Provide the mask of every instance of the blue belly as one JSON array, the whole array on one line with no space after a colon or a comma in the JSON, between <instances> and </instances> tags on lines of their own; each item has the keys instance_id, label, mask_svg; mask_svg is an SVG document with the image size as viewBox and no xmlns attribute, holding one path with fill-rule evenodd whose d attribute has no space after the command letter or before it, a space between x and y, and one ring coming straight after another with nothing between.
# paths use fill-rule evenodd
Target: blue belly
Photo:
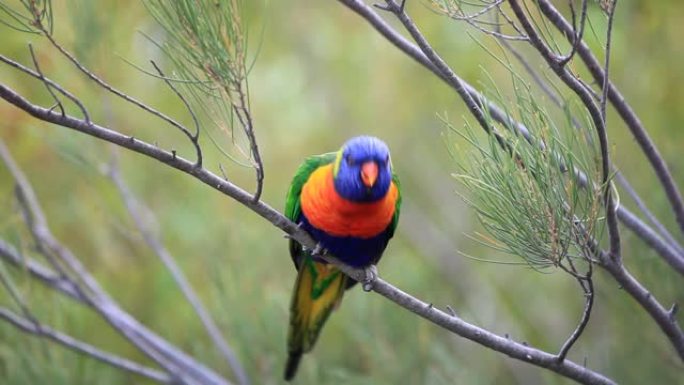
<instances>
[{"instance_id":1,"label":"blue belly","mask_svg":"<svg viewBox=\"0 0 684 385\"><path fill-rule=\"evenodd\" d=\"M330 235L321 230L316 228L310 224L307 218L302 214L299 219L304 229L329 252L345 263L356 268L360 268L377 263L386 247L390 237L390 234L388 229L373 237L364 239L355 237L339 237Z\"/></svg>"}]
</instances>

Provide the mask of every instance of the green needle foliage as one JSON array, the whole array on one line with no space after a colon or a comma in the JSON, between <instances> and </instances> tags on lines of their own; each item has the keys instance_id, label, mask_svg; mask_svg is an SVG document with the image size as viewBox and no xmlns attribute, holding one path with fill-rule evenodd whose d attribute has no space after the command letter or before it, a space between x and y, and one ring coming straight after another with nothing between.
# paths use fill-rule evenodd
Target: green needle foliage
<instances>
[{"instance_id":1,"label":"green needle foliage","mask_svg":"<svg viewBox=\"0 0 684 385\"><path fill-rule=\"evenodd\" d=\"M464 198L475 210L480 222L491 237L481 236L483 243L496 249L520 257L533 268L539 270L559 265L567 258L589 258L588 244L598 236L602 186L592 184L591 180L600 180L600 156L592 138L593 128L588 120L580 127L572 127L571 108L566 108L560 122L556 122L533 95L528 85L513 75L514 100L506 100L496 88L490 97L509 109L508 113L527 127L536 142L532 143L508 129L497 130L498 140L493 133L484 141L478 139L473 127L468 124L462 129L455 129L446 118L442 118L452 134L449 146L460 171L454 175L468 191L470 198ZM586 174L590 182L584 187L573 170L580 170ZM500 146L501 138L509 145Z\"/></svg>"},{"instance_id":2,"label":"green needle foliage","mask_svg":"<svg viewBox=\"0 0 684 385\"><path fill-rule=\"evenodd\" d=\"M13 29L23 32L38 34L43 33L35 21L38 20L41 25L46 26L47 31L51 34L53 29L53 17L52 4L50 0L9 0L0 2L0 24L3 24Z\"/></svg>"},{"instance_id":3,"label":"green needle foliage","mask_svg":"<svg viewBox=\"0 0 684 385\"><path fill-rule=\"evenodd\" d=\"M249 116L247 40L243 0L145 0L144 4L150 13L163 28L166 34L164 44L156 43L165 53L172 63L176 79L168 79L180 86L178 91L192 103L193 108L199 111L199 118L207 120L222 132L233 134L233 123L236 117L245 130L251 130L251 126L245 128ZM216 143L210 133L210 139Z\"/></svg>"}]
</instances>

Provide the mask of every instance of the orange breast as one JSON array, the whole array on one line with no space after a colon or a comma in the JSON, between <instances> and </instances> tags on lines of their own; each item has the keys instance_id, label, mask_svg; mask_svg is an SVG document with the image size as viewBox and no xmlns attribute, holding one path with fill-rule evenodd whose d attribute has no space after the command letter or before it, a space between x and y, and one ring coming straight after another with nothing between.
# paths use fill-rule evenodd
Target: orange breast
<instances>
[{"instance_id":1,"label":"orange breast","mask_svg":"<svg viewBox=\"0 0 684 385\"><path fill-rule=\"evenodd\" d=\"M333 182L332 165L326 165L313 172L303 187L300 198L302 211L311 225L331 235L340 237L345 236L352 236L362 238L372 238L385 230L390 223L394 214L398 193L396 185L392 182L388 192L385 197L376 202L362 203L353 202L343 198L335 191Z\"/></svg>"}]
</instances>

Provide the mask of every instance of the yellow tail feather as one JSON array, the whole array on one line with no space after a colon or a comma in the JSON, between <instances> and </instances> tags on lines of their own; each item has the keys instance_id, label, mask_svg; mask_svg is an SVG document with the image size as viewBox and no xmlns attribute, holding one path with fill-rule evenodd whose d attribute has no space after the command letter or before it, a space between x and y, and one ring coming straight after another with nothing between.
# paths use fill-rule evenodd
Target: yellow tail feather
<instances>
[{"instance_id":1,"label":"yellow tail feather","mask_svg":"<svg viewBox=\"0 0 684 385\"><path fill-rule=\"evenodd\" d=\"M286 365L285 380L294 378L301 355L312 349L321 330L330 313L341 301L346 285L346 276L333 265L316 262L309 257L305 257L300 266L291 302L290 327L288 338L288 361Z\"/></svg>"}]
</instances>

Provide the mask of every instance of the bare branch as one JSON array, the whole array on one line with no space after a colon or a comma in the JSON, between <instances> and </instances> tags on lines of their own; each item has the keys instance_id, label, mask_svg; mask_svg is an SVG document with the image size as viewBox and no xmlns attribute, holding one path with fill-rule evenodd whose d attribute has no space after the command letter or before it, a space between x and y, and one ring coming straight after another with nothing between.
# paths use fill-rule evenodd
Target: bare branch
<instances>
[{"instance_id":1,"label":"bare branch","mask_svg":"<svg viewBox=\"0 0 684 385\"><path fill-rule=\"evenodd\" d=\"M587 90L559 61L556 54L547 46L533 26L518 0L510 0L509 4L518 19L530 38L530 42L537 50L556 74L580 99L585 106L591 117L598 135L602 158L602 187L604 191L604 198L610 243L611 257L619 261L621 258L621 252L619 231L617 221L616 205L612 196L612 191L610 183L610 158L605 123L599 107L595 104L591 94Z\"/></svg>"},{"instance_id":2,"label":"bare branch","mask_svg":"<svg viewBox=\"0 0 684 385\"><path fill-rule=\"evenodd\" d=\"M409 56L424 66L443 80L453 87L447 78L429 58L417 47L409 42L399 34L388 24L370 7L358 0L338 0L369 22L377 31ZM626 225L636 232L635 233L652 245L658 245L653 249L672 265L677 265L681 264L679 256L667 244L658 237L653 235L653 231L626 209L620 205L614 212L623 220L630 219ZM515 121L496 105L485 98L469 85L461 80L461 83L477 102L487 107L492 118L507 127L513 127L519 134L524 136L530 143L535 143L525 126ZM670 329L666 334L680 355L684 357L679 340L684 338L680 329L676 323L668 326L660 321L664 318L668 319L666 312L661 311L662 307L654 298L655 306L652 302L642 301L638 298L639 290L627 291L632 296L643 306L662 328L666 327ZM594 96L588 91L584 85L572 76L568 75L566 79L573 83L573 89L581 93L583 101L594 105L592 118L601 124L600 112L593 102ZM624 280L624 277L616 275L619 270L625 268L621 265L609 270L616 280ZM582 43L578 48L578 52L581 56L583 48L589 49ZM580 171L581 180L587 183L586 176ZM632 278L633 283L643 288L640 283ZM609 88L609 99L612 91ZM594 252L600 252L597 247ZM551 52L551 57L555 56ZM603 174L608 175L608 171Z\"/></svg>"},{"instance_id":3,"label":"bare branch","mask_svg":"<svg viewBox=\"0 0 684 385\"><path fill-rule=\"evenodd\" d=\"M578 32L574 26L576 25L575 21L576 15L574 8L573 2L571 0L569 3L573 18L573 28L576 32L573 34L573 38L571 50L566 56L559 59L559 64L564 66L573 58L577 50L577 48L583 39L587 17L587 0L582 0L582 4L580 18L580 26Z\"/></svg>"},{"instance_id":4,"label":"bare branch","mask_svg":"<svg viewBox=\"0 0 684 385\"><path fill-rule=\"evenodd\" d=\"M422 52L442 76L456 91L465 103L467 108L474 116L480 125L486 132L490 133L494 132L482 109L482 106L476 102L474 97L468 92L463 82L453 71L448 65L434 50L405 11L403 1L400 5L393 0L387 0L384 9L396 16L415 41Z\"/></svg>"},{"instance_id":5,"label":"bare branch","mask_svg":"<svg viewBox=\"0 0 684 385\"><path fill-rule=\"evenodd\" d=\"M69 287L77 292L78 296L71 296L97 311L109 324L124 336L142 352L156 362L175 377L188 384L207 384L226 385L230 383L146 328L121 309L111 297L102 289L94 278L82 265L76 256L53 236L48 227L47 222L29 182L13 160L4 145L0 141L0 156L16 181L21 204L29 219L27 223L40 252L48 258L60 275L60 279L68 282ZM41 107L33 106L54 116L69 117ZM95 125L84 120L78 120L85 127L92 127ZM62 264L69 268L62 270ZM41 281L48 283L47 279Z\"/></svg>"},{"instance_id":6,"label":"bare branch","mask_svg":"<svg viewBox=\"0 0 684 385\"><path fill-rule=\"evenodd\" d=\"M130 137L96 124L89 124L68 115L63 117L57 113L32 104L7 86L0 84L0 97L41 120L63 126L118 145L157 160L194 177L213 188L231 197L288 234L306 247L314 249L317 243L302 229L262 201L254 201L252 195L226 180L203 168L196 168L192 162L163 150L146 142ZM614 384L613 381L583 366L567 360L559 362L556 356L497 335L470 324L455 316L451 316L400 290L381 279L377 278L372 285L373 290L401 306L459 335L520 360L545 368L585 384ZM108 308L110 318L115 320L120 328L124 326L142 328L130 317L117 308ZM351 268L327 257L353 279L364 281L365 271ZM133 334L147 343L162 344L154 334Z\"/></svg>"},{"instance_id":7,"label":"bare branch","mask_svg":"<svg viewBox=\"0 0 684 385\"><path fill-rule=\"evenodd\" d=\"M642 122L620 92L612 83L608 80L608 99L628 127L652 166L659 180L663 187L672 207L681 231L684 232L684 200L664 159L649 136ZM572 36L572 27L557 9L553 6L549 0L538 0L539 7L542 12L569 40ZM595 80L599 84L604 84L605 76L602 66L585 43L581 42L577 47L577 52L584 62Z\"/></svg>"},{"instance_id":8,"label":"bare branch","mask_svg":"<svg viewBox=\"0 0 684 385\"><path fill-rule=\"evenodd\" d=\"M249 107L249 103L245 92L241 84L236 85L239 103L233 105L233 109L237 118L248 138L250 145L250 150L251 154L254 159L254 165L256 172L256 179L257 184L255 192L252 199L255 202L259 201L262 193L264 176L263 164L260 153L254 130L253 121Z\"/></svg>"},{"instance_id":9,"label":"bare branch","mask_svg":"<svg viewBox=\"0 0 684 385\"><path fill-rule=\"evenodd\" d=\"M617 213L620 220L623 224L634 232L648 245L655 251L664 258L667 263L676 271L684 276L684 260L675 248L666 242L654 231L644 223L634 214L627 210L618 210Z\"/></svg>"},{"instance_id":10,"label":"bare branch","mask_svg":"<svg viewBox=\"0 0 684 385\"><path fill-rule=\"evenodd\" d=\"M660 236L661 236L668 242L670 246L676 250L684 263L684 248L679 243L658 219L649 209L645 203L622 173L616 170L615 172L615 177L618 182L627 193L634 201L637 206L647 219L658 231ZM672 259L677 260L677 257Z\"/></svg>"},{"instance_id":11,"label":"bare branch","mask_svg":"<svg viewBox=\"0 0 684 385\"><path fill-rule=\"evenodd\" d=\"M0 258L8 262L17 268L25 269L31 276L53 289L77 301L87 305L87 300L79 290L75 287L73 283L65 279L49 268L34 260L23 256L19 251L4 240L0 238Z\"/></svg>"},{"instance_id":12,"label":"bare branch","mask_svg":"<svg viewBox=\"0 0 684 385\"><path fill-rule=\"evenodd\" d=\"M465 338L519 360L541 367L545 368L584 384L614 384L613 381L583 366L568 360L559 361L556 356L531 347L526 344L513 341L505 337L500 336L466 322L460 318L443 311L409 295L392 286L378 277L372 286L374 291L418 315ZM451 312L448 307L446 311Z\"/></svg>"},{"instance_id":13,"label":"bare branch","mask_svg":"<svg viewBox=\"0 0 684 385\"><path fill-rule=\"evenodd\" d=\"M250 384L246 372L240 363L235 354L226 341L210 314L205 308L196 293L171 254L145 223L142 217L142 212L151 212L133 194L121 176L116 159L109 164L108 174L117 188L124 203L138 230L142 235L145 241L160 259L171 274L176 283L200 319L212 341L226 360L240 384Z\"/></svg>"},{"instance_id":14,"label":"bare branch","mask_svg":"<svg viewBox=\"0 0 684 385\"><path fill-rule=\"evenodd\" d=\"M359 0L337 0L356 13L370 24L381 35L403 52L451 86L445 77L437 68L421 51L418 47L411 43L395 30L386 22L369 6ZM670 247L657 236L653 237L654 232L644 223L639 220L633 213L623 206L617 206L617 214L619 219L628 218L629 222L622 222L638 236L651 245L658 245L654 249L665 261L674 266L684 264L684 258L680 258L676 253L669 253ZM488 111L490 116L505 127L514 130L517 134L522 135L529 143L534 143L535 139L531 137L528 129L521 123L516 121L497 105L486 98L473 87L462 79L459 78L465 88L475 101ZM580 170L575 170L576 176L585 187L590 182L585 174ZM578 48L581 56L584 49L589 49L581 43ZM609 98L611 98L611 91L609 87ZM684 274L684 270L677 270Z\"/></svg>"},{"instance_id":15,"label":"bare branch","mask_svg":"<svg viewBox=\"0 0 684 385\"><path fill-rule=\"evenodd\" d=\"M39 70L37 61L33 62L39 72L36 72L25 66L2 55L0 55L0 61L13 67L43 82L49 90L55 89L74 103L80 110L85 120L89 122L89 116L82 102L72 94L56 83L44 76Z\"/></svg>"},{"instance_id":16,"label":"bare branch","mask_svg":"<svg viewBox=\"0 0 684 385\"><path fill-rule=\"evenodd\" d=\"M31 56L33 62L37 72L40 76L47 90L55 102L55 106L59 108L62 115L64 115L65 111L63 106L60 100L59 100L50 86L45 80L45 78L41 71L32 46L29 42L29 49Z\"/></svg>"},{"instance_id":17,"label":"bare branch","mask_svg":"<svg viewBox=\"0 0 684 385\"><path fill-rule=\"evenodd\" d=\"M558 360L563 361L566 357L570 349L579 338L588 324L593 306L594 300L594 289L592 276L593 272L593 264L591 259L587 258L586 259L588 266L586 274L582 276L578 273L572 259L568 258L569 266L570 266L569 271L564 265L559 264L560 267L574 276L582 289L585 299L585 306L579 323L576 328L561 348L557 356Z\"/></svg>"},{"instance_id":18,"label":"bare branch","mask_svg":"<svg viewBox=\"0 0 684 385\"><path fill-rule=\"evenodd\" d=\"M653 295L630 274L622 264L609 262L604 266L611 274L625 291L641 305L657 323L661 329L667 336L674 347L681 360L684 360L684 334L676 319L672 315L669 310L662 306ZM603 254L601 258L604 262L608 261L607 255Z\"/></svg>"},{"instance_id":19,"label":"bare branch","mask_svg":"<svg viewBox=\"0 0 684 385\"><path fill-rule=\"evenodd\" d=\"M195 133L193 134L186 128L183 126L178 127L184 135L186 135L191 142L195 149L197 158L196 163L197 167L201 167L203 159L202 152L199 142L200 125L196 115L186 98L180 93L169 79L165 75L161 69L154 61L150 61L166 84L178 97L185 106L190 114L195 126Z\"/></svg>"},{"instance_id":20,"label":"bare branch","mask_svg":"<svg viewBox=\"0 0 684 385\"><path fill-rule=\"evenodd\" d=\"M103 351L91 345L78 340L70 336L43 325L38 325L32 321L22 317L12 312L6 308L0 306L0 318L26 333L32 334L39 337L44 337L49 339L72 350L85 356L92 357L113 367L139 375L163 384L173 384L174 382L171 376L166 373L153 369L108 352Z\"/></svg>"}]
</instances>

